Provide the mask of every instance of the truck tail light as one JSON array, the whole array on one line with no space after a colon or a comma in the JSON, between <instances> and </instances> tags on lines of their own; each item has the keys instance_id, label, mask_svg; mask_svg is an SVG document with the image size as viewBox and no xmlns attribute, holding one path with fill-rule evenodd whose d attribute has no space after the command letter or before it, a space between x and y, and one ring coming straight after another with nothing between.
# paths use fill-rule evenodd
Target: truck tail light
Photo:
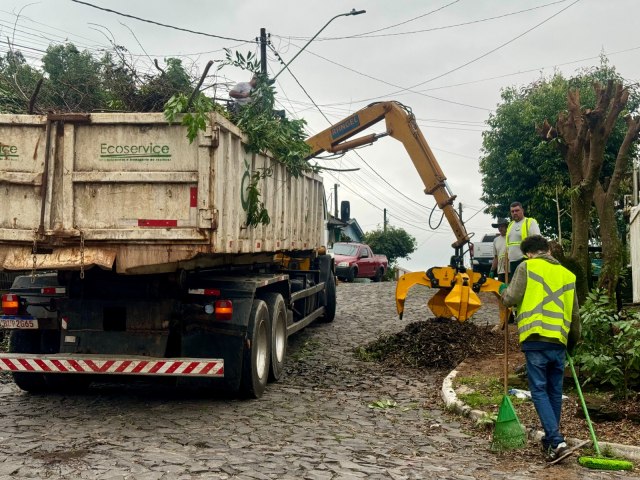
<instances>
[{"instance_id":1,"label":"truck tail light","mask_svg":"<svg viewBox=\"0 0 640 480\"><path fill-rule=\"evenodd\" d=\"M229 300L217 300L215 303L215 316L216 320L228 321L232 319L233 311L233 303Z\"/></svg>"},{"instance_id":2,"label":"truck tail light","mask_svg":"<svg viewBox=\"0 0 640 480\"><path fill-rule=\"evenodd\" d=\"M19 311L19 297L14 294L3 294L2 297L2 309L5 315L18 315Z\"/></svg>"}]
</instances>

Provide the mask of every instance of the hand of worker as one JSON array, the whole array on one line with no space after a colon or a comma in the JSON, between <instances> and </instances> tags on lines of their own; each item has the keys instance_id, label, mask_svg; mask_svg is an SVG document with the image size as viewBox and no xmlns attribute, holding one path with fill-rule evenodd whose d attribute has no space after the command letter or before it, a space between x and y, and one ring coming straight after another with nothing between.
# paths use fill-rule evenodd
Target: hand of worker
<instances>
[{"instance_id":1,"label":"hand of worker","mask_svg":"<svg viewBox=\"0 0 640 480\"><path fill-rule=\"evenodd\" d=\"M502 293L508 286L508 284L506 283L502 283L499 288L499 294L503 294Z\"/></svg>"}]
</instances>

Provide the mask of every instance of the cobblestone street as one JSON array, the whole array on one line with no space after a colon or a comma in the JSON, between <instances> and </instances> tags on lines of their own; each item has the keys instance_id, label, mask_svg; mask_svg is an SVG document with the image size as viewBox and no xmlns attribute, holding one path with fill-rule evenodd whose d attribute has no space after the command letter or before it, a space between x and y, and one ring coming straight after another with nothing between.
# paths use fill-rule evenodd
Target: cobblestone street
<instances>
[{"instance_id":1,"label":"cobblestone street","mask_svg":"<svg viewBox=\"0 0 640 480\"><path fill-rule=\"evenodd\" d=\"M361 362L353 356L353 349L377 338L380 334L400 331L408 323L430 315L425 306L429 291L418 288L411 292L402 322L395 316L394 283L352 283L338 286L338 312L334 323L314 325L290 338L287 370L281 381L270 385L262 399L254 401L204 397L193 392L161 386L96 386L83 395L59 395L34 396L21 392L5 375L0 386L0 478L85 479L300 479L317 480L352 479L503 479L638 478L632 473L622 474L584 470L574 464L547 469L540 458L527 459L490 454L486 440L474 435L467 422L443 412L439 393L444 372L392 372L377 364ZM497 314L495 304L487 302L475 321L495 321ZM368 407L373 402L387 399L397 402L396 408L378 409Z\"/></svg>"}]
</instances>

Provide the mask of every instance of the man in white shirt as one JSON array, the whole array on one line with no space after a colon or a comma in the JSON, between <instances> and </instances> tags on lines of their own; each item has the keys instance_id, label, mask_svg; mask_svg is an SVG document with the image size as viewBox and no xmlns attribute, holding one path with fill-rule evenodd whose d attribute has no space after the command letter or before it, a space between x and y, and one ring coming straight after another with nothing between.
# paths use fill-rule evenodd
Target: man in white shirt
<instances>
[{"instance_id":1,"label":"man in white shirt","mask_svg":"<svg viewBox=\"0 0 640 480\"><path fill-rule=\"evenodd\" d=\"M510 265L509 272L515 272L516 267L525 259L520 249L521 242L527 237L541 234L538 223L535 219L525 217L523 206L520 202L513 202L510 206L510 211L512 219L507 228L506 235L506 243L509 263Z\"/></svg>"},{"instance_id":2,"label":"man in white shirt","mask_svg":"<svg viewBox=\"0 0 640 480\"><path fill-rule=\"evenodd\" d=\"M506 263L506 259L505 255L506 251L506 233L509 220L505 218L500 218L497 222L492 224L492 227L498 229L499 235L494 238L493 243L493 252L494 256L491 268L490 275L491 278L495 278L497 272L497 279L502 282L505 282L505 272L509 270L505 270Z\"/></svg>"}]
</instances>

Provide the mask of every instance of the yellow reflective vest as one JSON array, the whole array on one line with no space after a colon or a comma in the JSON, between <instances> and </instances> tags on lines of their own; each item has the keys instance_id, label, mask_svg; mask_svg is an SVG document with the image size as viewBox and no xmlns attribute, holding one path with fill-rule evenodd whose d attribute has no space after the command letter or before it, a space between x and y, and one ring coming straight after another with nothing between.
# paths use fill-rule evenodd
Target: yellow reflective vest
<instances>
[{"instance_id":1,"label":"yellow reflective vest","mask_svg":"<svg viewBox=\"0 0 640 480\"><path fill-rule=\"evenodd\" d=\"M522 228L521 237L520 241L509 241L510 232L515 222L513 221L510 222L507 228L506 237L506 243L507 247L513 246L520 245L521 241L527 237L531 222L534 219L525 216L524 222Z\"/></svg>"},{"instance_id":2,"label":"yellow reflective vest","mask_svg":"<svg viewBox=\"0 0 640 480\"><path fill-rule=\"evenodd\" d=\"M533 258L526 260L527 272L527 283L523 299L518 308L517 322L520 343L526 340L530 335L535 334L545 337L559 340L562 344L566 346L572 319L572 313L574 302L576 276L560 264L553 264L543 259Z\"/></svg>"}]
</instances>

